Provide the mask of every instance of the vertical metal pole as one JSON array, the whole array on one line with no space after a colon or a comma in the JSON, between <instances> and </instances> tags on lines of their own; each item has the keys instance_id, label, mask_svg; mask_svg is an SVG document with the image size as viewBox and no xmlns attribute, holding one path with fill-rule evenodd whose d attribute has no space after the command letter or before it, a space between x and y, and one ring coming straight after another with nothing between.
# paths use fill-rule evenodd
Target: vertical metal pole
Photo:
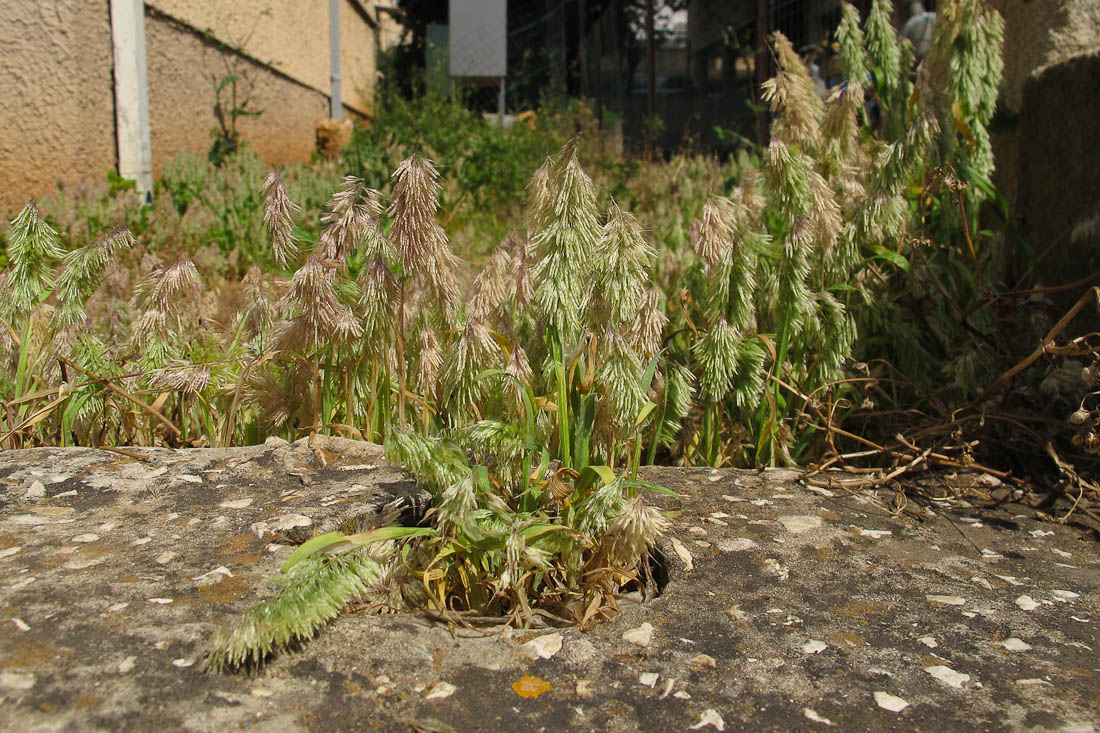
<instances>
[{"instance_id":1,"label":"vertical metal pole","mask_svg":"<svg viewBox=\"0 0 1100 733\"><path fill-rule=\"evenodd\" d=\"M122 178L135 180L138 193L146 203L150 202L152 189L152 165L143 0L111 0L110 7L114 69L117 147L118 145L118 172Z\"/></svg>"},{"instance_id":2,"label":"vertical metal pole","mask_svg":"<svg viewBox=\"0 0 1100 733\"><path fill-rule=\"evenodd\" d=\"M331 92L330 115L333 119L342 119L341 63L340 42L340 25L339 8L341 0L329 0L330 38L330 68Z\"/></svg>"},{"instance_id":3,"label":"vertical metal pole","mask_svg":"<svg viewBox=\"0 0 1100 733\"><path fill-rule=\"evenodd\" d=\"M620 46L620 42L618 24L615 20L616 16L612 15L610 26L611 44L612 48L610 56L614 63L614 105L617 112L622 115L624 104L623 100L624 92L624 65L625 55ZM618 2L613 2L610 13L619 13Z\"/></svg>"},{"instance_id":4,"label":"vertical metal pole","mask_svg":"<svg viewBox=\"0 0 1100 733\"><path fill-rule=\"evenodd\" d=\"M591 54L594 59L593 82L590 86L589 92L594 98L594 104L598 123L603 126L603 76L602 69L603 47L603 20L601 15L595 26L594 47Z\"/></svg>"},{"instance_id":5,"label":"vertical metal pole","mask_svg":"<svg viewBox=\"0 0 1100 733\"><path fill-rule=\"evenodd\" d=\"M499 80L498 109L498 127L502 130L504 126L506 85L506 77L502 76Z\"/></svg>"},{"instance_id":6,"label":"vertical metal pole","mask_svg":"<svg viewBox=\"0 0 1100 733\"><path fill-rule=\"evenodd\" d=\"M647 113L651 118L655 112L655 91L656 87L655 50L654 7L654 0L646 0L645 7L645 28L647 44L647 62L648 68L647 91Z\"/></svg>"},{"instance_id":7,"label":"vertical metal pole","mask_svg":"<svg viewBox=\"0 0 1100 733\"><path fill-rule=\"evenodd\" d=\"M585 0L578 0L579 51L580 71L580 91L582 98L588 96L588 77L586 25L586 4Z\"/></svg>"}]
</instances>

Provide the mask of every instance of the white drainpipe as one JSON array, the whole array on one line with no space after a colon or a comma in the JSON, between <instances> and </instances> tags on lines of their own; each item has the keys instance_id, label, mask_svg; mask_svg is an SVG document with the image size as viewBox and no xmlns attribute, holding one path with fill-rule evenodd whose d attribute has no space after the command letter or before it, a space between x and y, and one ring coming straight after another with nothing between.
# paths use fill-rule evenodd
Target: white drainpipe
<instances>
[{"instance_id":1,"label":"white drainpipe","mask_svg":"<svg viewBox=\"0 0 1100 733\"><path fill-rule=\"evenodd\" d=\"M153 186L144 18L144 0L110 0L114 68L116 123L119 175L123 178L136 180L138 192L147 203L150 199Z\"/></svg>"},{"instance_id":2,"label":"white drainpipe","mask_svg":"<svg viewBox=\"0 0 1100 733\"><path fill-rule=\"evenodd\" d=\"M334 119L342 119L342 106L340 42L340 21L339 10L340 0L329 0L330 29L330 57L331 93L330 116Z\"/></svg>"}]
</instances>

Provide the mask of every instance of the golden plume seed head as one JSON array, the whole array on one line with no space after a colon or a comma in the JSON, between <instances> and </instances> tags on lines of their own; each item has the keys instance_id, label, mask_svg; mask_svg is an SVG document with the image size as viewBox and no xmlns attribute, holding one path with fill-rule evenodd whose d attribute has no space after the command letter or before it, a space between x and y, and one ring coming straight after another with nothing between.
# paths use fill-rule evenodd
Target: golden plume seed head
<instances>
[{"instance_id":1,"label":"golden plume seed head","mask_svg":"<svg viewBox=\"0 0 1100 733\"><path fill-rule=\"evenodd\" d=\"M323 215L321 221L328 226L321 232L318 249L326 259L342 260L356 248L374 222L380 209L377 201L364 191L361 179L350 175L345 177L341 186L328 205L329 210Z\"/></svg>"},{"instance_id":2,"label":"golden plume seed head","mask_svg":"<svg viewBox=\"0 0 1100 733\"><path fill-rule=\"evenodd\" d=\"M770 103L772 111L777 113L773 126L774 135L791 144L814 145L820 136L820 118L822 114L822 103L815 90L813 81L806 67L788 39L778 30L771 37L777 58L778 73L763 85L764 99Z\"/></svg>"},{"instance_id":3,"label":"golden plume seed head","mask_svg":"<svg viewBox=\"0 0 1100 733\"><path fill-rule=\"evenodd\" d=\"M504 392L518 405L522 405L522 391L524 387L531 385L533 378L533 372L529 364L528 357L524 349L518 345L513 348L503 370L514 379L503 379L502 384Z\"/></svg>"},{"instance_id":4,"label":"golden plume seed head","mask_svg":"<svg viewBox=\"0 0 1100 733\"><path fill-rule=\"evenodd\" d=\"M137 340L142 342L159 334L164 330L166 323L166 313L162 310L155 308L151 308L143 311L133 323L132 329Z\"/></svg>"},{"instance_id":5,"label":"golden plume seed head","mask_svg":"<svg viewBox=\"0 0 1100 733\"><path fill-rule=\"evenodd\" d=\"M483 396L487 387L487 381L477 378L483 370L499 366L500 350L489 329L475 319L471 319L467 323L460 337L455 340L448 351L443 377L444 387L448 396L448 404L456 412L468 410L479 402Z\"/></svg>"},{"instance_id":6,"label":"golden plume seed head","mask_svg":"<svg viewBox=\"0 0 1100 733\"><path fill-rule=\"evenodd\" d=\"M145 303L146 307L168 312L178 310L181 300L196 297L202 288L196 267L191 260L182 255L168 268L157 267L145 278L139 289L146 294Z\"/></svg>"},{"instance_id":7,"label":"golden plume seed head","mask_svg":"<svg viewBox=\"0 0 1100 733\"><path fill-rule=\"evenodd\" d=\"M362 326L350 308L340 301L336 293L335 282L338 268L336 262L325 258L323 249L313 253L291 278L289 289L280 302L280 307L285 311L300 313L288 322L281 324L276 339L280 348L295 351L331 340L342 341L362 334Z\"/></svg>"},{"instance_id":8,"label":"golden plume seed head","mask_svg":"<svg viewBox=\"0 0 1100 733\"><path fill-rule=\"evenodd\" d=\"M209 385L211 378L211 372L209 367L189 363L179 360L168 363L164 369L155 373L150 380L153 386L189 393L199 393Z\"/></svg>"}]
</instances>

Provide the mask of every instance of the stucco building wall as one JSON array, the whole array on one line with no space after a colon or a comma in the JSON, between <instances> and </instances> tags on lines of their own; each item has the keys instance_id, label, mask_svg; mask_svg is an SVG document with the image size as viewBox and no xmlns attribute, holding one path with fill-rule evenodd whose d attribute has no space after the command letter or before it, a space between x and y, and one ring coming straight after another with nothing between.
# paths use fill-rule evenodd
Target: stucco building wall
<instances>
[{"instance_id":1,"label":"stucco building wall","mask_svg":"<svg viewBox=\"0 0 1100 733\"><path fill-rule=\"evenodd\" d=\"M329 115L330 86L328 0L149 0L146 5L146 46L152 154L155 171L181 151L208 152L213 141L215 80L227 74L224 59L236 59L255 84L250 108L263 111L259 118L241 118L237 124L243 138L270 164L307 161L315 147L315 123ZM109 0L6 0L0 4L0 148L0 214L16 209L29 199L50 193L59 182L100 181L117 165L112 43ZM374 12L374 2L343 0L341 7L341 55L344 109L348 116L367 116L376 73L377 37L368 14Z\"/></svg>"},{"instance_id":2,"label":"stucco building wall","mask_svg":"<svg viewBox=\"0 0 1100 733\"><path fill-rule=\"evenodd\" d=\"M115 165L116 148L113 91L111 29L105 3L82 0L54 0L48 3L35 0L7 0L0 4L0 105L0 206L6 209L53 189L59 179L72 180L74 175L103 177Z\"/></svg>"},{"instance_id":3,"label":"stucco building wall","mask_svg":"<svg viewBox=\"0 0 1100 733\"><path fill-rule=\"evenodd\" d=\"M214 82L225 74L224 59L226 52L191 29L159 14L151 13L146 17L146 29L151 138L154 168L158 174L161 167L182 151L205 152L211 148L216 120L213 111L216 99ZM262 111L258 117L240 117L237 124L242 138L269 163L307 162L315 147L314 132L317 120L327 117L329 110L328 97L245 57L237 57L243 72L252 79L254 87L248 108Z\"/></svg>"},{"instance_id":4,"label":"stucco building wall","mask_svg":"<svg viewBox=\"0 0 1100 733\"><path fill-rule=\"evenodd\" d=\"M249 56L276 69L304 85L327 95L330 85L330 60L328 0L177 0L147 0L147 6L200 31L206 31L226 45L242 49ZM370 105L369 89L373 84L376 67L376 33L371 24L375 19L374 2L342 0L340 7L341 29L341 59L344 104L360 113L368 113Z\"/></svg>"}]
</instances>

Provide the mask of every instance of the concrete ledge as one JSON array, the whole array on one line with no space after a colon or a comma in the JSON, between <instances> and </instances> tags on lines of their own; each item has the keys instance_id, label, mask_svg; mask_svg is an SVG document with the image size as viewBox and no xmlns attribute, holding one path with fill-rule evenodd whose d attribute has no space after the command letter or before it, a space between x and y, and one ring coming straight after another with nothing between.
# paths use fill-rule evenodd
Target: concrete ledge
<instances>
[{"instance_id":1,"label":"concrete ledge","mask_svg":"<svg viewBox=\"0 0 1100 733\"><path fill-rule=\"evenodd\" d=\"M959 499L887 513L893 494L811 490L790 470L764 471L651 468L644 477L678 491L683 505L669 540L673 576L663 595L644 604L624 602L619 616L586 634L570 627L480 635L435 624L420 615L343 616L297 653L277 657L255 676L203 673L202 659L212 632L274 590L264 582L294 549L291 537L259 537L253 526L290 513L310 518L320 529L350 519L361 524L394 496L418 496L406 474L382 462L379 446L331 438L226 450L131 450L135 457L93 449L38 449L0 452L0 726L8 730L219 730L256 726L261 730L653 730L989 730L1058 729L1100 721L1096 653L1100 645L1100 556L1094 536L1072 527L1036 522L1020 507L986 511ZM938 476L943 492L982 477Z\"/></svg>"}]
</instances>

